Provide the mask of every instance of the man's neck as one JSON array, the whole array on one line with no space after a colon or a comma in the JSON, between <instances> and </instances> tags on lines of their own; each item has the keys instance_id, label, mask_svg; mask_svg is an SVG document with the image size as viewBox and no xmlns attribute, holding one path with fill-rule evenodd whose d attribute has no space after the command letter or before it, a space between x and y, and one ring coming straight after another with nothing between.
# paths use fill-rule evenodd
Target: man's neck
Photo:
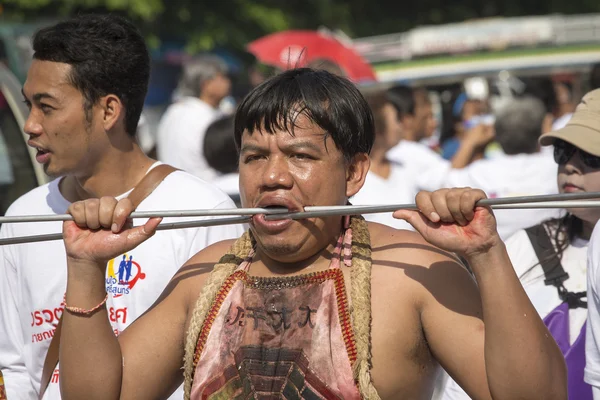
<instances>
[{"instance_id":1,"label":"man's neck","mask_svg":"<svg viewBox=\"0 0 600 400\"><path fill-rule=\"evenodd\" d=\"M212 108L217 109L220 103L220 100L216 99L213 95L212 97L209 93L202 93L199 97L200 100L206 103L212 107Z\"/></svg>"},{"instance_id":2,"label":"man's neck","mask_svg":"<svg viewBox=\"0 0 600 400\"><path fill-rule=\"evenodd\" d=\"M68 201L73 202L83 200L90 198L99 198L105 196L109 196L116 197L132 189L143 177L155 161L147 157L136 144L132 151L124 153L118 151L114 154L108 155L98 162L89 173L80 175L70 175L61 181L60 188L61 193Z\"/></svg>"},{"instance_id":3,"label":"man's neck","mask_svg":"<svg viewBox=\"0 0 600 400\"><path fill-rule=\"evenodd\" d=\"M417 142L417 136L416 132L407 130L403 132L403 135L402 140L414 142Z\"/></svg>"},{"instance_id":4,"label":"man's neck","mask_svg":"<svg viewBox=\"0 0 600 400\"><path fill-rule=\"evenodd\" d=\"M328 269L331 262L331 258L341 231L338 231L336 235L331 235L331 240L321 248L313 252L306 252L309 254L313 254L301 260L292 262L284 262L273 259L267 254L257 245L256 255L252 263L250 273L254 276L288 276L300 274L316 272Z\"/></svg>"}]
</instances>

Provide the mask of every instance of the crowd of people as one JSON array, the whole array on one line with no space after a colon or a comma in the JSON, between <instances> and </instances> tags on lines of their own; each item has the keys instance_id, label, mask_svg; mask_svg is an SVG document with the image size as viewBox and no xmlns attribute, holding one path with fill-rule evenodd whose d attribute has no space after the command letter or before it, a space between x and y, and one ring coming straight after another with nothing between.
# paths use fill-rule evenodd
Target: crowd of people
<instances>
[{"instance_id":1,"label":"crowd of people","mask_svg":"<svg viewBox=\"0 0 600 400\"><path fill-rule=\"evenodd\" d=\"M82 15L40 30L33 38L33 58L22 93L30 112L24 128L51 182L28 193L11 205L6 215L72 214L73 221L2 224L0 239L63 231L63 240L0 247L0 400L42 399L199 398L227 399L260 394L271 398L416 399L600 399L600 256L593 251L600 246L599 210L595 208L492 210L475 204L486 198L600 191L600 90L592 86L578 105L570 85L545 79L524 80L524 88L501 107L493 108L489 99L462 91L453 97L448 121L437 121L428 89L402 85L363 93L345 75L342 67L325 60L265 77L253 77L250 90L233 111L225 103L232 90L226 63L216 56L202 56L186 64L172 102L157 125L156 161L140 140L140 118L148 86L150 62L145 42L131 22L117 16ZM247 224L156 231L158 225L176 218L127 219L132 211L284 207L297 212L307 205L344 205L415 204L418 211L290 220L270 220L259 214ZM590 81L594 85L600 73L594 68Z\"/></svg>"}]
</instances>

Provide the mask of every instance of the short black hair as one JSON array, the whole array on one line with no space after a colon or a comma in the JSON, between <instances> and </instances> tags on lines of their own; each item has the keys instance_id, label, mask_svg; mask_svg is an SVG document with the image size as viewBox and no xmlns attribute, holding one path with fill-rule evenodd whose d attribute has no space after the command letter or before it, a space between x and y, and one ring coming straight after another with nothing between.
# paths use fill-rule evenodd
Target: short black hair
<instances>
[{"instance_id":1,"label":"short black hair","mask_svg":"<svg viewBox=\"0 0 600 400\"><path fill-rule=\"evenodd\" d=\"M524 96L532 96L537 98L542 101L547 113L553 113L555 110L558 104L556 93L552 79L548 77L530 77L526 78L522 78L522 82L526 84L522 94Z\"/></svg>"},{"instance_id":2,"label":"short black hair","mask_svg":"<svg viewBox=\"0 0 600 400\"><path fill-rule=\"evenodd\" d=\"M373 116L375 131L376 136L384 134L388 128L387 124L387 120L384 113L385 106L392 103L386 93L381 91L377 91L365 95L365 98L372 112Z\"/></svg>"},{"instance_id":3,"label":"short black hair","mask_svg":"<svg viewBox=\"0 0 600 400\"><path fill-rule=\"evenodd\" d=\"M150 72L150 58L144 39L134 25L124 18L113 15L95 15L91 14L78 16L37 31L33 38L34 59L70 64L72 68L71 83L84 95L86 115L101 97L110 94L117 95L125 107L125 129L130 136L135 135L148 87Z\"/></svg>"},{"instance_id":4,"label":"short black hair","mask_svg":"<svg viewBox=\"0 0 600 400\"><path fill-rule=\"evenodd\" d=\"M365 99L356 87L346 78L340 77L326 71L307 68L298 68L285 71L267 80L252 90L241 103L236 111L234 132L237 149L241 147L241 138L244 131L252 135L256 129L270 134L282 129L293 135L296 116L302 114L325 131L326 136L330 136L347 161L351 161L357 153L369 153L374 143L374 127L373 116Z\"/></svg>"},{"instance_id":5,"label":"short black hair","mask_svg":"<svg viewBox=\"0 0 600 400\"><path fill-rule=\"evenodd\" d=\"M592 65L592 66L590 74L590 91L593 90L600 88L600 63L596 63Z\"/></svg>"},{"instance_id":6,"label":"short black hair","mask_svg":"<svg viewBox=\"0 0 600 400\"><path fill-rule=\"evenodd\" d=\"M414 90L410 87L403 85L397 85L387 90L388 98L391 103L396 109L398 113L398 117L401 118L408 115L414 115L415 107Z\"/></svg>"},{"instance_id":7,"label":"short black hair","mask_svg":"<svg viewBox=\"0 0 600 400\"><path fill-rule=\"evenodd\" d=\"M210 124L206 130L203 146L203 150L204 156L209 166L223 174L233 173L237 172L238 166L238 153L235 142L234 135L234 116L227 116L216 120Z\"/></svg>"}]
</instances>

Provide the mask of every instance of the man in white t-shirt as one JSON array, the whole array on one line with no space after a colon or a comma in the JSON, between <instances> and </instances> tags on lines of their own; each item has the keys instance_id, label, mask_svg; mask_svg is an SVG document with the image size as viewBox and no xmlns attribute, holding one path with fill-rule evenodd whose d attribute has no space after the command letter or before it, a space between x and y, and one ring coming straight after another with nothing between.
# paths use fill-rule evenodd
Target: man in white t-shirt
<instances>
[{"instance_id":1,"label":"man in white t-shirt","mask_svg":"<svg viewBox=\"0 0 600 400\"><path fill-rule=\"evenodd\" d=\"M224 98L229 94L231 87L231 82L227 75L227 65L220 57L212 55L204 55L186 64L176 92L180 96L173 104L168 107L159 124L157 136L157 155L159 160L190 173L203 179L209 181L219 174L209 166L204 156L203 147L205 132L210 123L220 116L219 106Z\"/></svg>"},{"instance_id":2,"label":"man in white t-shirt","mask_svg":"<svg viewBox=\"0 0 600 400\"><path fill-rule=\"evenodd\" d=\"M455 187L472 187L484 190L489 197L509 197L526 195L557 194L556 180L557 166L550 153L540 151L538 139L542 132L542 122L545 116L544 107L540 100L530 97L516 99L497 116L495 126L496 140L502 147L504 154L495 158L475 161L463 168L453 168L451 162L443 162L431 157L426 158L431 163L425 164L421 159L414 159L422 153L407 154L407 149L393 149L394 154L389 157L409 158L414 165L418 166L419 171L414 175L419 189L432 191L440 188ZM555 210L499 210L495 212L498 225L498 231L504 240L519 229L525 228L557 215Z\"/></svg>"},{"instance_id":3,"label":"man in white t-shirt","mask_svg":"<svg viewBox=\"0 0 600 400\"><path fill-rule=\"evenodd\" d=\"M34 57L22 92L30 111L24 130L30 137L28 144L38 150L36 158L48 175L59 178L24 195L12 204L6 215L64 214L73 201L107 196L124 198L149 171L160 163L147 157L136 143L135 134L149 81L149 57L143 38L131 23L118 16L80 16L39 31L33 38ZM9 400L37 399L41 388L42 369L48 348L63 310L62 301L67 279L65 248L61 240L0 247L0 366ZM108 298L106 305L112 326L117 334L148 309L156 300L179 267L196 252L215 242L239 236L241 229L238 225L159 232L145 244L110 261L105 282ZM217 188L183 171L176 171L167 176L139 205L138 210L183 210L197 208L233 208L231 200ZM62 223L58 222L2 224L0 236L6 238L61 232ZM60 399L57 368L44 395L44 399ZM180 390L173 398L182 398ZM193 267L189 274L197 273ZM136 225L144 221L134 220Z\"/></svg>"}]
</instances>

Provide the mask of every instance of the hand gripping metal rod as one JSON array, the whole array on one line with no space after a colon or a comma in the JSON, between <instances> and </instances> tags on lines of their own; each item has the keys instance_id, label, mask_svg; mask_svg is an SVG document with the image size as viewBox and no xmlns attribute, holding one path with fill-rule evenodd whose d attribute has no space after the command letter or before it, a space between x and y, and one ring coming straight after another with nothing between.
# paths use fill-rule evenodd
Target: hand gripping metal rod
<instances>
[{"instance_id":1,"label":"hand gripping metal rod","mask_svg":"<svg viewBox=\"0 0 600 400\"><path fill-rule=\"evenodd\" d=\"M296 220L306 218L391 212L402 209L417 210L416 204L394 204L389 205L334 206L319 206L305 207L305 211L288 213L286 209L266 209L262 208L221 210L234 215L247 214L243 217L219 218L208 220L190 221L160 224L156 230L165 230L204 227L220 225L249 223L253 214L267 214L266 219L270 220L290 218ZM600 199L600 193L571 193L566 194L531 196L526 196L480 200L476 204L482 206L489 206L494 209L565 208L600 208L600 200L593 201L580 199ZM0 245L18 244L62 239L62 233L39 235L0 239ZM186 217L205 215L206 210L193 210L189 212L185 211L165 212L149 212L137 213L136 217L142 218L156 217L165 215ZM53 217L66 218L65 214ZM56 219L60 221L67 219Z\"/></svg>"}]
</instances>

